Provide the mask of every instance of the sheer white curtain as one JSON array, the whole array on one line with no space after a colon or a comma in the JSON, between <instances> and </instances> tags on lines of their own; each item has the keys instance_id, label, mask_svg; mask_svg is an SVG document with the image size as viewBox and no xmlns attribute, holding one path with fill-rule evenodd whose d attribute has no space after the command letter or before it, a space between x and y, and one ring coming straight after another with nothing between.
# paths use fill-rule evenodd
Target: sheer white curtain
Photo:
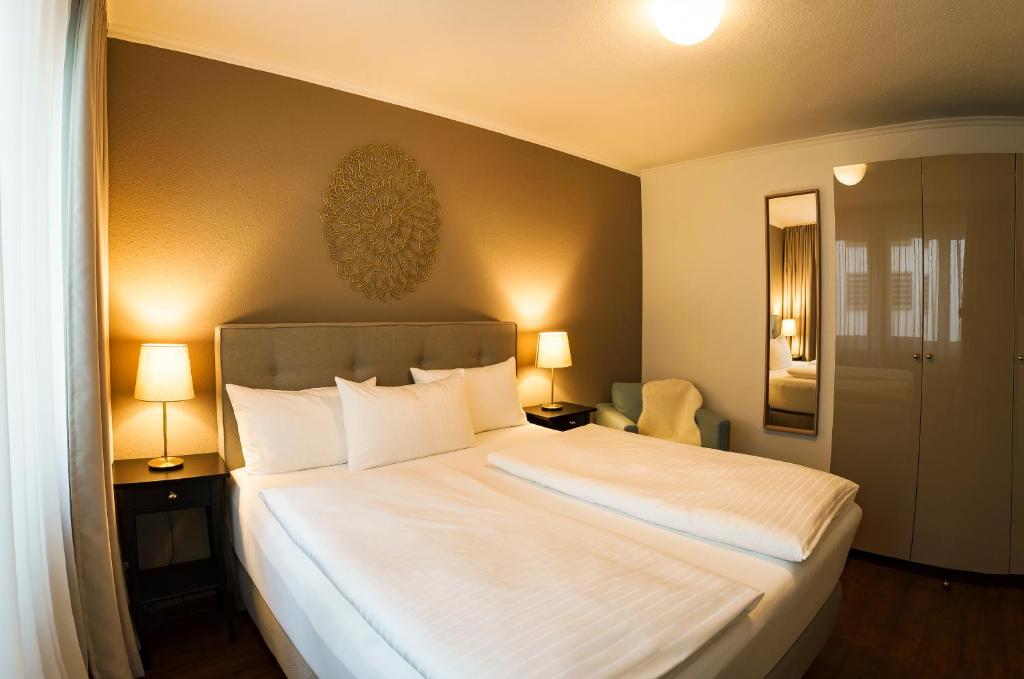
<instances>
[{"instance_id":1,"label":"sheer white curtain","mask_svg":"<svg viewBox=\"0 0 1024 679\"><path fill-rule=\"evenodd\" d=\"M76 631L68 574L74 573L69 529L67 404L66 399L64 279L62 211L62 124L65 54L69 15L68 0L5 0L0 3L0 677L86 677L85 666Z\"/></svg>"}]
</instances>

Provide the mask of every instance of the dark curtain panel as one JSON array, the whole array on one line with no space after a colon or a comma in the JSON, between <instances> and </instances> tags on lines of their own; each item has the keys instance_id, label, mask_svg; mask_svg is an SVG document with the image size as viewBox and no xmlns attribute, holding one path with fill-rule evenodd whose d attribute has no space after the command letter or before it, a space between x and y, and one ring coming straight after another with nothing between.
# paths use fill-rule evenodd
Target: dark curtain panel
<instances>
[{"instance_id":1,"label":"dark curtain panel","mask_svg":"<svg viewBox=\"0 0 1024 679\"><path fill-rule=\"evenodd\" d=\"M107 145L106 66L107 26L105 0L75 0L71 5L65 72L65 156L67 160L64 185L65 271L66 278L68 422L72 536L74 545L78 598L76 610L80 640L91 677L127 679L143 675L135 634L129 614L114 516L108 346L107 289Z\"/></svg>"}]
</instances>

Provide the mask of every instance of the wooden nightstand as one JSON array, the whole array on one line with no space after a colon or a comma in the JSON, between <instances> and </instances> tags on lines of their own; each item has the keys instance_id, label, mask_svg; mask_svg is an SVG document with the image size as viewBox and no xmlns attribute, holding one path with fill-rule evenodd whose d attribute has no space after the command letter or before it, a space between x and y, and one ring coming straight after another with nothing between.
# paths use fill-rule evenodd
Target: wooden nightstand
<instances>
[{"instance_id":1,"label":"wooden nightstand","mask_svg":"<svg viewBox=\"0 0 1024 679\"><path fill-rule=\"evenodd\" d=\"M541 426L561 431L565 431L589 424L591 412L596 412L596 408L588 406L564 402L558 402L563 406L561 410L554 411L542 409L540 405L531 406L524 408L529 422Z\"/></svg>"},{"instance_id":2,"label":"wooden nightstand","mask_svg":"<svg viewBox=\"0 0 1024 679\"><path fill-rule=\"evenodd\" d=\"M235 636L225 560L225 481L229 473L218 452L184 456L184 467L171 471L153 471L148 468L146 459L116 460L112 468L119 536L132 617L143 646L143 660L147 660L145 645L147 621L147 608L164 601L208 591L215 592L232 640ZM204 509L209 557L153 568L141 569L137 518L147 514L172 512L194 508Z\"/></svg>"}]
</instances>

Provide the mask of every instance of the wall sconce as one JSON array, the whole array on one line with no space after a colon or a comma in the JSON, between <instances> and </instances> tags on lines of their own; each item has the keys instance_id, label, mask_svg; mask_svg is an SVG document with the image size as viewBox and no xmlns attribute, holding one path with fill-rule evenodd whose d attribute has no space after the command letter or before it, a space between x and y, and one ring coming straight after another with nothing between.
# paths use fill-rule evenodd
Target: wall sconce
<instances>
[{"instance_id":1,"label":"wall sconce","mask_svg":"<svg viewBox=\"0 0 1024 679\"><path fill-rule=\"evenodd\" d=\"M836 179L841 183L848 186L855 186L862 180L866 173L867 165L866 163L856 164L833 167L833 172Z\"/></svg>"}]
</instances>

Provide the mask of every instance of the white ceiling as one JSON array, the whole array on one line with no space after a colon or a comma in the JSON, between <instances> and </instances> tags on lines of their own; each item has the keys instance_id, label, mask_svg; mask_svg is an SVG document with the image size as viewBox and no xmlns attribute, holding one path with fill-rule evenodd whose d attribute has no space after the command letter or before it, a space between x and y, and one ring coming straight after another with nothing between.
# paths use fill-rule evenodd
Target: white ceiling
<instances>
[{"instance_id":1,"label":"white ceiling","mask_svg":"<svg viewBox=\"0 0 1024 679\"><path fill-rule=\"evenodd\" d=\"M773 198L769 200L769 223L773 226L783 228L818 223L817 196L814 192L797 195Z\"/></svg>"},{"instance_id":2,"label":"white ceiling","mask_svg":"<svg viewBox=\"0 0 1024 679\"><path fill-rule=\"evenodd\" d=\"M632 172L695 157L846 130L946 116L1024 114L1024 3L1020 0L727 0L726 14L715 35L693 47L675 46L660 36L649 20L646 0L109 0L110 36L179 50L307 80L475 124Z\"/></svg>"}]
</instances>

